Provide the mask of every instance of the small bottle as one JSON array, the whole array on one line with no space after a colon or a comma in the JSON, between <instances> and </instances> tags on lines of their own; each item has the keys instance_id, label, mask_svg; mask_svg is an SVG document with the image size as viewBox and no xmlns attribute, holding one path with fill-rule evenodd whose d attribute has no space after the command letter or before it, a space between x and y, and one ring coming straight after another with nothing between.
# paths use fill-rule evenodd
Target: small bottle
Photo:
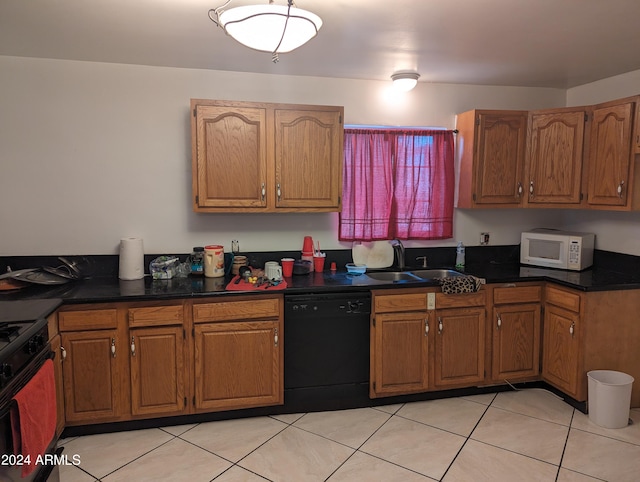
<instances>
[{"instance_id":1,"label":"small bottle","mask_svg":"<svg viewBox=\"0 0 640 482\"><path fill-rule=\"evenodd\" d=\"M463 243L459 242L456 249L456 260L455 267L459 269L463 269L465 265L465 247Z\"/></svg>"},{"instance_id":2,"label":"small bottle","mask_svg":"<svg viewBox=\"0 0 640 482\"><path fill-rule=\"evenodd\" d=\"M196 275L204 275L204 247L194 247L190 258L191 262L191 274Z\"/></svg>"}]
</instances>

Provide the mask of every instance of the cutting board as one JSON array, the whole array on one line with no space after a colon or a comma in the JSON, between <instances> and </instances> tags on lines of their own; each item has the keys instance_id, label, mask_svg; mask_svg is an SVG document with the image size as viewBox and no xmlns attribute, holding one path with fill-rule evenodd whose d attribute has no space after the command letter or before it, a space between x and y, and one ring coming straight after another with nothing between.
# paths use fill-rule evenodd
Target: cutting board
<instances>
[{"instance_id":1,"label":"cutting board","mask_svg":"<svg viewBox=\"0 0 640 482\"><path fill-rule=\"evenodd\" d=\"M366 265L368 269L375 269L386 268L392 266L394 259L394 253L393 246L386 240L384 241L379 241L356 243L355 242L352 248L352 257L354 264L361 264Z\"/></svg>"}]
</instances>

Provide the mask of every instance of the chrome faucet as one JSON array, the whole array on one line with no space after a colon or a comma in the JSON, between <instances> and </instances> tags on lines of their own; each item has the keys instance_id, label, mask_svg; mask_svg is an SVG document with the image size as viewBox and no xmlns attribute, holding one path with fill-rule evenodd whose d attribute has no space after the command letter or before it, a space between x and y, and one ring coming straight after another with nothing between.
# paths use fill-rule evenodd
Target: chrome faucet
<instances>
[{"instance_id":1,"label":"chrome faucet","mask_svg":"<svg viewBox=\"0 0 640 482\"><path fill-rule=\"evenodd\" d=\"M390 242L394 249L397 259L397 266L399 270L404 270L405 266L405 249L402 243L399 239L394 239L390 241Z\"/></svg>"}]
</instances>

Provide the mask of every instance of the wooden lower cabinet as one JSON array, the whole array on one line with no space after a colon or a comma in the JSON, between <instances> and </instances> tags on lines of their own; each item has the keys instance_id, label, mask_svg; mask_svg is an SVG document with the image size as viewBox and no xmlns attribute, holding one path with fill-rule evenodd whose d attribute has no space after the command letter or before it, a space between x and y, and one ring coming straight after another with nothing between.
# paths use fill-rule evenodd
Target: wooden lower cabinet
<instances>
[{"instance_id":1,"label":"wooden lower cabinet","mask_svg":"<svg viewBox=\"0 0 640 482\"><path fill-rule=\"evenodd\" d=\"M435 387L444 388L482 384L485 378L485 297L483 291L475 293L450 295L437 294L436 299L436 328L434 338L434 348L435 360L433 364L434 373L433 382ZM455 308L438 309L438 302L453 306L470 306L463 308Z\"/></svg>"},{"instance_id":2,"label":"wooden lower cabinet","mask_svg":"<svg viewBox=\"0 0 640 482\"><path fill-rule=\"evenodd\" d=\"M484 368L485 352L485 292L453 295L444 295L433 288L426 289L378 290L373 292L373 306L371 336L371 363L370 394L371 398L421 392L432 390L482 384L485 378Z\"/></svg>"},{"instance_id":3,"label":"wooden lower cabinet","mask_svg":"<svg viewBox=\"0 0 640 482\"><path fill-rule=\"evenodd\" d=\"M54 376L56 383L56 404L57 412L56 435L60 435L64 429L65 421L65 412L64 389L62 382L63 378L62 371L62 361L61 338L60 334L56 334L53 338L50 338L51 349L54 354L53 362L54 366Z\"/></svg>"},{"instance_id":4,"label":"wooden lower cabinet","mask_svg":"<svg viewBox=\"0 0 640 482\"><path fill-rule=\"evenodd\" d=\"M579 398L578 387L580 344L579 340L580 320L579 314L548 304L545 309L544 330L544 345L543 376L547 381L574 398Z\"/></svg>"},{"instance_id":5,"label":"wooden lower cabinet","mask_svg":"<svg viewBox=\"0 0 640 482\"><path fill-rule=\"evenodd\" d=\"M281 344L279 337L281 332L279 320L263 320L265 321L204 323L195 325L195 410L200 411L208 411L283 404L283 387L281 373Z\"/></svg>"},{"instance_id":6,"label":"wooden lower cabinet","mask_svg":"<svg viewBox=\"0 0 640 482\"><path fill-rule=\"evenodd\" d=\"M423 312L409 312L405 313L386 313L376 314L372 331L371 370L370 397L377 397L426 391L429 387L429 345L428 341L430 314Z\"/></svg>"},{"instance_id":7,"label":"wooden lower cabinet","mask_svg":"<svg viewBox=\"0 0 640 482\"><path fill-rule=\"evenodd\" d=\"M131 409L132 415L142 415L176 413L180 413L184 411L186 404L184 355L184 330L182 326L171 326L167 327L131 329L129 333L131 374Z\"/></svg>"},{"instance_id":8,"label":"wooden lower cabinet","mask_svg":"<svg viewBox=\"0 0 640 482\"><path fill-rule=\"evenodd\" d=\"M126 351L126 344L115 329L78 332L62 332L61 342L65 355L63 366L65 416L66 424L93 423L119 419L125 411L125 405L128 395L119 389L122 385L120 375Z\"/></svg>"},{"instance_id":9,"label":"wooden lower cabinet","mask_svg":"<svg viewBox=\"0 0 640 482\"><path fill-rule=\"evenodd\" d=\"M538 378L540 374L541 322L541 312L542 288L541 284L529 285L517 285L492 287L493 306L491 312L490 327L492 344L491 355L491 375L493 380L512 382Z\"/></svg>"},{"instance_id":10,"label":"wooden lower cabinet","mask_svg":"<svg viewBox=\"0 0 640 482\"><path fill-rule=\"evenodd\" d=\"M370 334L370 374L369 393L371 398L428 391L430 385L429 378L430 351L431 343L429 342L430 328L433 324L432 313L427 312L427 291L418 289L401 289L397 290L372 290L372 308Z\"/></svg>"},{"instance_id":11,"label":"wooden lower cabinet","mask_svg":"<svg viewBox=\"0 0 640 482\"><path fill-rule=\"evenodd\" d=\"M283 325L283 295L266 295L261 296L242 296L193 304L194 342L193 370L194 374L194 411L202 412L284 404Z\"/></svg>"},{"instance_id":12,"label":"wooden lower cabinet","mask_svg":"<svg viewBox=\"0 0 640 482\"><path fill-rule=\"evenodd\" d=\"M204 303L181 301L136 302L64 307L58 313L61 346L57 351L63 359L61 374L56 378L63 381L64 399L60 406L65 408L64 423L74 425L121 421L280 404L284 403L282 332L283 320L282 294L236 297Z\"/></svg>"}]
</instances>

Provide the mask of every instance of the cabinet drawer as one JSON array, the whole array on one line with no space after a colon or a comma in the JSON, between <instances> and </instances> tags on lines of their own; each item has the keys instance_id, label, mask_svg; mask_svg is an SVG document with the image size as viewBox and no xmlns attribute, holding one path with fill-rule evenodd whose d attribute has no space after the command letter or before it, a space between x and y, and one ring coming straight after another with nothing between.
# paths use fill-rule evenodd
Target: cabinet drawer
<instances>
[{"instance_id":1,"label":"cabinet drawer","mask_svg":"<svg viewBox=\"0 0 640 482\"><path fill-rule=\"evenodd\" d=\"M524 286L520 287L505 287L495 288L493 292L494 304L501 304L524 303L539 302L541 299L541 286Z\"/></svg>"},{"instance_id":2,"label":"cabinet drawer","mask_svg":"<svg viewBox=\"0 0 640 482\"><path fill-rule=\"evenodd\" d=\"M101 309L99 310L64 311L58 313L59 327L59 331L77 331L103 329L113 329L117 328L117 313L116 309Z\"/></svg>"},{"instance_id":3,"label":"cabinet drawer","mask_svg":"<svg viewBox=\"0 0 640 482\"><path fill-rule=\"evenodd\" d=\"M427 309L427 297L426 293L416 293L414 294L380 295L374 297L374 307L375 313L394 312L419 311L423 311Z\"/></svg>"},{"instance_id":4,"label":"cabinet drawer","mask_svg":"<svg viewBox=\"0 0 640 482\"><path fill-rule=\"evenodd\" d=\"M223 301L210 303L196 304L193 305L193 318L195 323L214 321L237 320L269 318L279 317L280 313L280 298L268 298L266 299L260 299L241 301Z\"/></svg>"},{"instance_id":5,"label":"cabinet drawer","mask_svg":"<svg viewBox=\"0 0 640 482\"><path fill-rule=\"evenodd\" d=\"M130 327L147 326L172 325L182 324L183 320L183 309L182 305L173 305L171 306L143 307L139 308L130 308L128 311L128 321Z\"/></svg>"},{"instance_id":6,"label":"cabinet drawer","mask_svg":"<svg viewBox=\"0 0 640 482\"><path fill-rule=\"evenodd\" d=\"M450 294L436 293L436 309L451 308L463 308L475 306L484 306L486 302L486 292L483 290L477 292L471 293Z\"/></svg>"},{"instance_id":7,"label":"cabinet drawer","mask_svg":"<svg viewBox=\"0 0 640 482\"><path fill-rule=\"evenodd\" d=\"M573 293L555 288L556 287L547 286L545 293L545 299L546 303L549 303L576 313L580 313L580 295L576 293Z\"/></svg>"}]
</instances>

